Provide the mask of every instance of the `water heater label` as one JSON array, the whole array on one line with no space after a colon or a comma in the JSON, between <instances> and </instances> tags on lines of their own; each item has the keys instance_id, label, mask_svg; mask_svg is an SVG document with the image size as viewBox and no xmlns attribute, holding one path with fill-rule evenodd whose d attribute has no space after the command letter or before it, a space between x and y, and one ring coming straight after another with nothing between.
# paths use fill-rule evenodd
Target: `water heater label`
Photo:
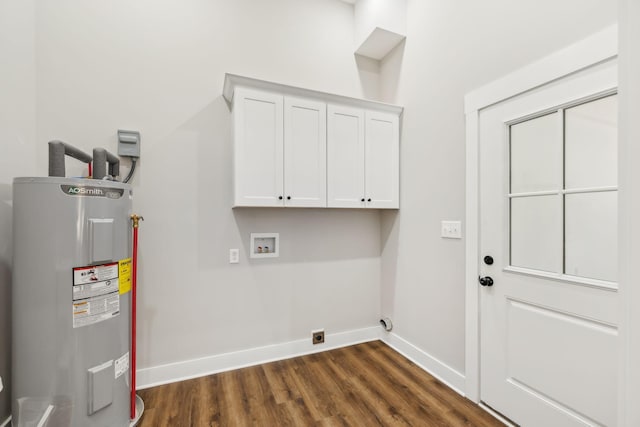
<instances>
[{"instance_id":1,"label":"water heater label","mask_svg":"<svg viewBox=\"0 0 640 427\"><path fill-rule=\"evenodd\" d=\"M73 287L72 298L73 328L82 327L110 319L118 315L120 311L119 274L119 262L102 265L79 267L73 269Z\"/></svg>"},{"instance_id":2,"label":"water heater label","mask_svg":"<svg viewBox=\"0 0 640 427\"><path fill-rule=\"evenodd\" d=\"M74 196L95 197L104 197L114 199L118 199L122 197L124 193L124 189L116 188L111 188L95 186L75 185L60 185L62 192L68 195Z\"/></svg>"},{"instance_id":3,"label":"water heater label","mask_svg":"<svg viewBox=\"0 0 640 427\"><path fill-rule=\"evenodd\" d=\"M120 377L122 375L129 369L129 352L126 352L124 355L119 358L115 360L115 377L116 379Z\"/></svg>"},{"instance_id":4,"label":"water heater label","mask_svg":"<svg viewBox=\"0 0 640 427\"><path fill-rule=\"evenodd\" d=\"M121 295L130 291L132 287L132 258L127 258L119 261L119 291Z\"/></svg>"}]
</instances>

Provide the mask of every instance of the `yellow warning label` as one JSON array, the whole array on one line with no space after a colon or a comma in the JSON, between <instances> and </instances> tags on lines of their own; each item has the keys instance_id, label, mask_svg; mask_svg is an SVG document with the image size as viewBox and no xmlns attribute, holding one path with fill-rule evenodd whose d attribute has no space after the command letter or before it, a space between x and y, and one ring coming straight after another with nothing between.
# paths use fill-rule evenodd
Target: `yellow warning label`
<instances>
[{"instance_id":1,"label":"yellow warning label","mask_svg":"<svg viewBox=\"0 0 640 427\"><path fill-rule=\"evenodd\" d=\"M119 266L119 293L122 294L126 293L130 291L132 286L132 258L126 258L118 262Z\"/></svg>"}]
</instances>

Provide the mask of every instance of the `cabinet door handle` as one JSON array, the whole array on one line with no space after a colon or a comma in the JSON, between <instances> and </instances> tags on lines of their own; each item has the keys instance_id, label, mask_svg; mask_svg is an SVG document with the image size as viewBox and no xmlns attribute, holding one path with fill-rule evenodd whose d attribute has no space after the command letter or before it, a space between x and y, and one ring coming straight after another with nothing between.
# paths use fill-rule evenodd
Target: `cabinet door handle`
<instances>
[{"instance_id":1,"label":"cabinet door handle","mask_svg":"<svg viewBox=\"0 0 640 427\"><path fill-rule=\"evenodd\" d=\"M287 200L290 200L291 198L291 196L287 196Z\"/></svg>"},{"instance_id":2,"label":"cabinet door handle","mask_svg":"<svg viewBox=\"0 0 640 427\"><path fill-rule=\"evenodd\" d=\"M370 202L373 200L370 198L368 198L367 201Z\"/></svg>"},{"instance_id":3,"label":"cabinet door handle","mask_svg":"<svg viewBox=\"0 0 640 427\"><path fill-rule=\"evenodd\" d=\"M283 199L283 196L279 196L278 199L281 200Z\"/></svg>"},{"instance_id":4,"label":"cabinet door handle","mask_svg":"<svg viewBox=\"0 0 640 427\"><path fill-rule=\"evenodd\" d=\"M361 202L364 202L365 200L365 198L363 198L362 197Z\"/></svg>"}]
</instances>

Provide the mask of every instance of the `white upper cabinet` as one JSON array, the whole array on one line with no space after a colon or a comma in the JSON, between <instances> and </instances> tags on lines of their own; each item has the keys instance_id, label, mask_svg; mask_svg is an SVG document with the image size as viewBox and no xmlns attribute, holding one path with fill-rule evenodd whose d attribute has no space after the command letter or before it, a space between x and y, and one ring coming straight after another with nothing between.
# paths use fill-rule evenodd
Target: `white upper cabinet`
<instances>
[{"instance_id":1,"label":"white upper cabinet","mask_svg":"<svg viewBox=\"0 0 640 427\"><path fill-rule=\"evenodd\" d=\"M236 88L233 104L234 134L234 158L235 206L281 206L283 202L283 100L283 96L275 94L243 88Z\"/></svg>"},{"instance_id":2,"label":"white upper cabinet","mask_svg":"<svg viewBox=\"0 0 640 427\"><path fill-rule=\"evenodd\" d=\"M302 207L326 207L326 167L327 163L326 152L326 104L312 100L290 97L284 97L284 182L285 206Z\"/></svg>"},{"instance_id":3,"label":"white upper cabinet","mask_svg":"<svg viewBox=\"0 0 640 427\"><path fill-rule=\"evenodd\" d=\"M364 167L365 151L365 118L363 109L352 108L330 104L327 109L328 117L328 191L328 207L365 207L365 171Z\"/></svg>"},{"instance_id":4,"label":"white upper cabinet","mask_svg":"<svg viewBox=\"0 0 640 427\"><path fill-rule=\"evenodd\" d=\"M399 119L397 114L365 110L334 105L328 105L328 207L357 207L395 209L399 208Z\"/></svg>"},{"instance_id":5,"label":"white upper cabinet","mask_svg":"<svg viewBox=\"0 0 640 427\"><path fill-rule=\"evenodd\" d=\"M399 119L397 115L382 112L366 111L365 117L365 193L367 208L380 208L397 209L399 205Z\"/></svg>"},{"instance_id":6,"label":"white upper cabinet","mask_svg":"<svg viewBox=\"0 0 640 427\"><path fill-rule=\"evenodd\" d=\"M234 97L234 150L235 206L259 206L326 207L326 107L325 103L244 88L237 88Z\"/></svg>"},{"instance_id":7,"label":"white upper cabinet","mask_svg":"<svg viewBox=\"0 0 640 427\"><path fill-rule=\"evenodd\" d=\"M225 79L224 96L232 105L234 125L234 206L277 207L320 207L397 209L399 205L399 117L402 111L401 107L314 91L228 74Z\"/></svg>"}]
</instances>

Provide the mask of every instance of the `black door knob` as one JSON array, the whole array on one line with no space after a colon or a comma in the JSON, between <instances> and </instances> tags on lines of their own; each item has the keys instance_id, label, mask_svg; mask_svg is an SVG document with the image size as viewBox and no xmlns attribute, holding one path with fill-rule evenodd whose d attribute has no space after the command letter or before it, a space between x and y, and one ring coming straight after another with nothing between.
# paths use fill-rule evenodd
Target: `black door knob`
<instances>
[{"instance_id":1,"label":"black door knob","mask_svg":"<svg viewBox=\"0 0 640 427\"><path fill-rule=\"evenodd\" d=\"M494 262L494 260L492 256L487 255L487 256L484 257L484 263L487 265L492 265Z\"/></svg>"},{"instance_id":2,"label":"black door knob","mask_svg":"<svg viewBox=\"0 0 640 427\"><path fill-rule=\"evenodd\" d=\"M368 198L367 201L370 202L373 200L370 198Z\"/></svg>"},{"instance_id":3,"label":"black door knob","mask_svg":"<svg viewBox=\"0 0 640 427\"><path fill-rule=\"evenodd\" d=\"M290 200L291 198L291 196L287 196L287 200Z\"/></svg>"},{"instance_id":4,"label":"black door knob","mask_svg":"<svg viewBox=\"0 0 640 427\"><path fill-rule=\"evenodd\" d=\"M363 198L362 197L361 202L364 202L366 200Z\"/></svg>"},{"instance_id":5,"label":"black door knob","mask_svg":"<svg viewBox=\"0 0 640 427\"><path fill-rule=\"evenodd\" d=\"M486 276L484 277L479 277L479 282L481 286L489 287L493 286L494 282L492 278L490 276Z\"/></svg>"},{"instance_id":6,"label":"black door knob","mask_svg":"<svg viewBox=\"0 0 640 427\"><path fill-rule=\"evenodd\" d=\"M279 196L278 199L281 200L283 199L283 196Z\"/></svg>"}]
</instances>

